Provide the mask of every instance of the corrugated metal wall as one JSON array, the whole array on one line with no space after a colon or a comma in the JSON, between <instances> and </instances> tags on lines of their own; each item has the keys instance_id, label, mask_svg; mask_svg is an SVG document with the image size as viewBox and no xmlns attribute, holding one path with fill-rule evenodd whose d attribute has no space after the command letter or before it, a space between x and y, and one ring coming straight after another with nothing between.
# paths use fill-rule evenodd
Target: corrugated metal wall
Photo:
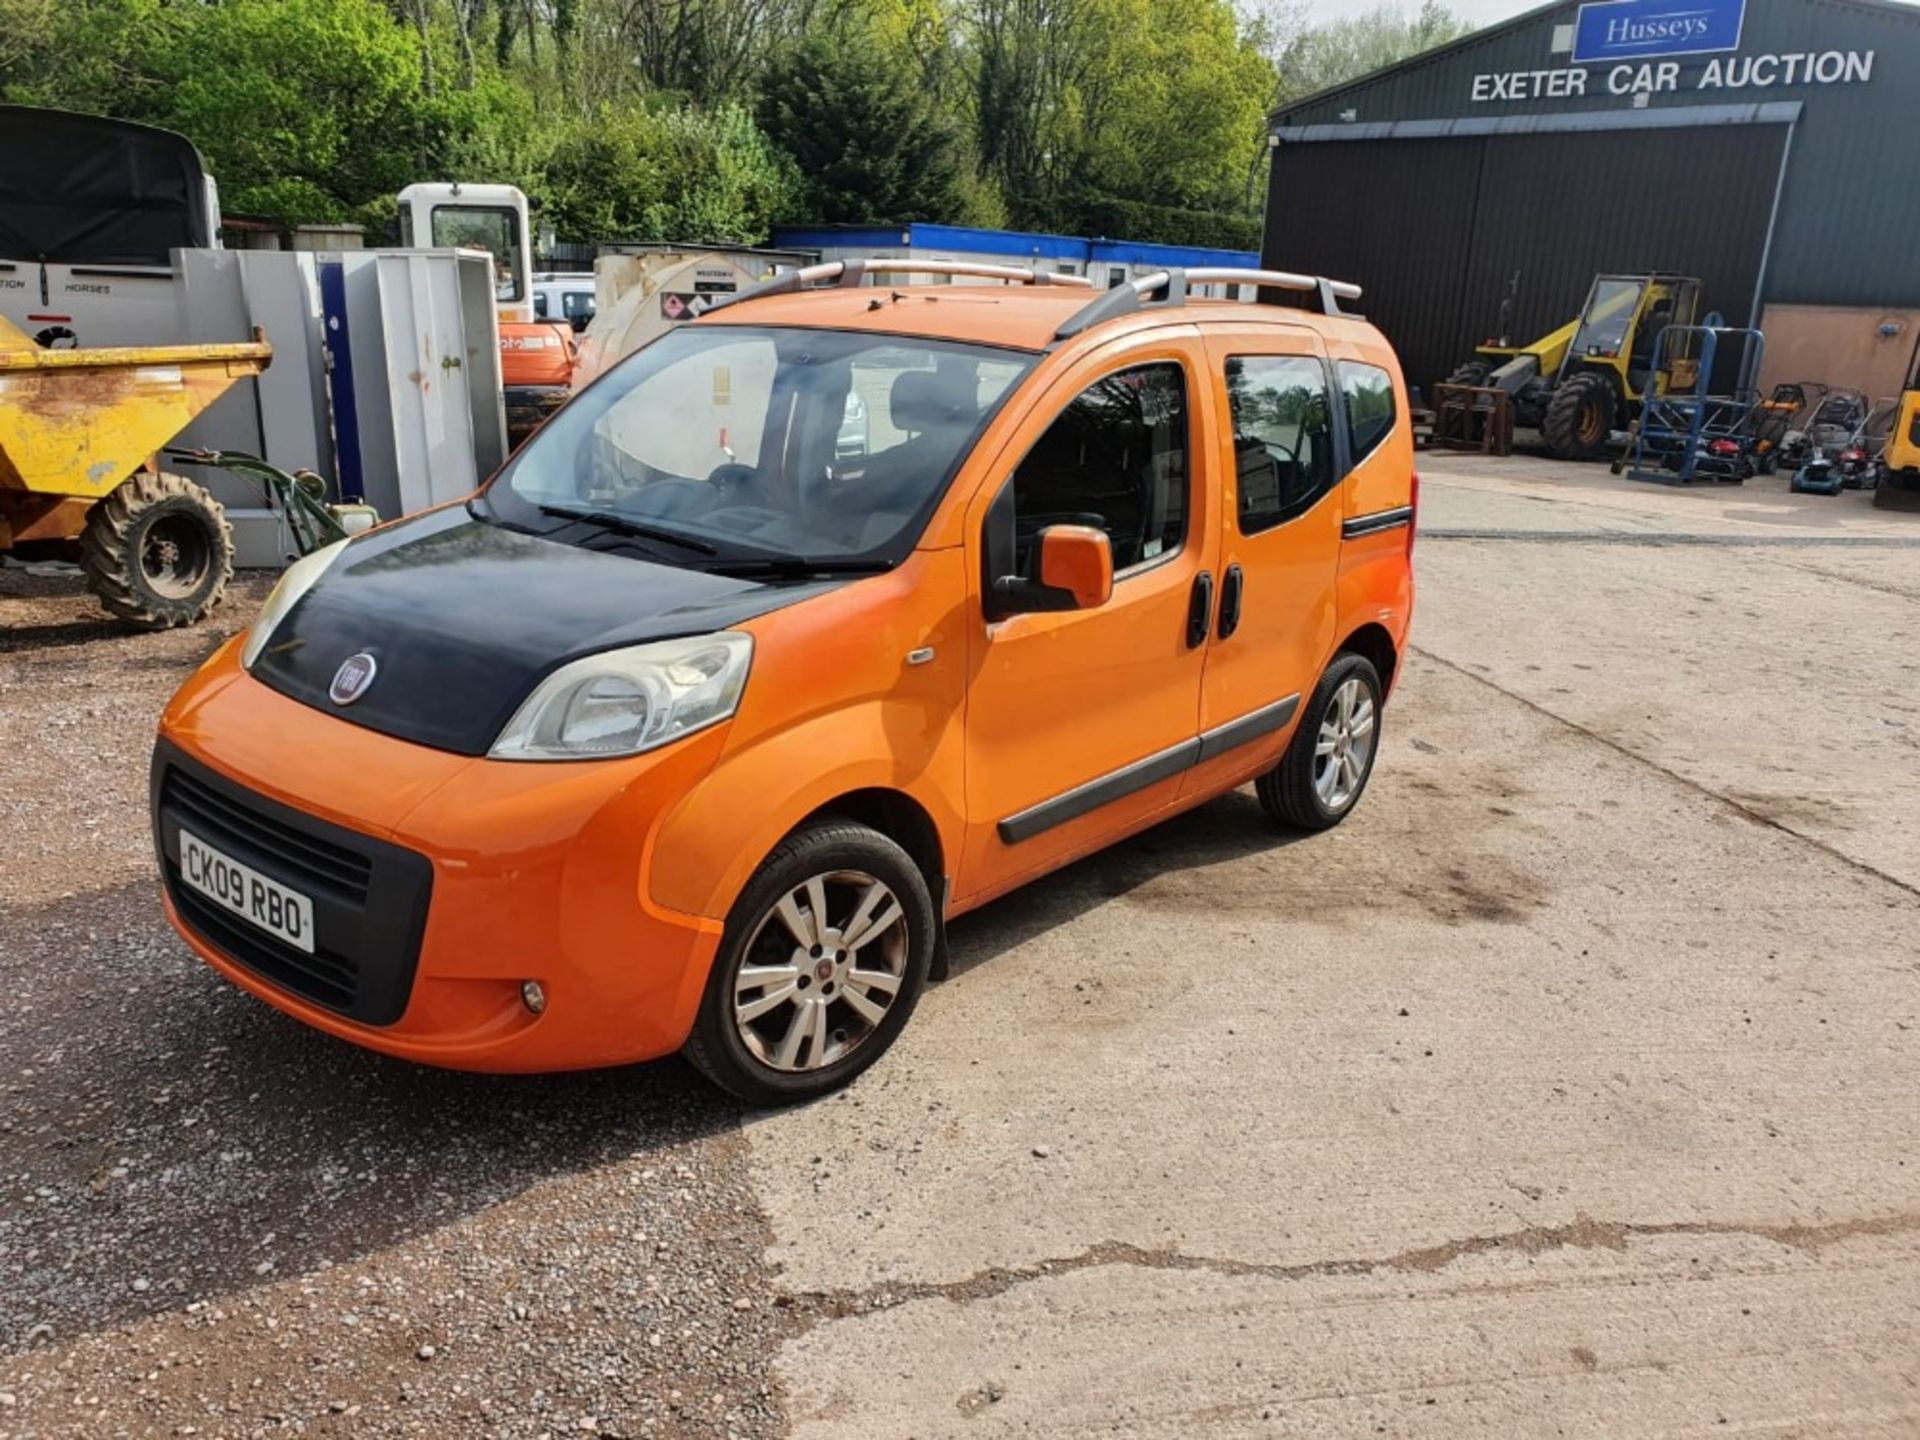
<instances>
[{"instance_id":1,"label":"corrugated metal wall","mask_svg":"<svg viewBox=\"0 0 1920 1440\"><path fill-rule=\"evenodd\" d=\"M1366 290L1360 309L1377 322L1399 350L1410 383L1426 386L1447 374L1495 325L1511 275L1520 272L1512 336L1524 343L1573 317L1598 271L1673 270L1702 277L1707 305L1735 324L1748 323L1788 127L1778 125L1732 125L1686 130L1283 144L1274 164L1263 264L1359 281Z\"/></svg>"},{"instance_id":2,"label":"corrugated metal wall","mask_svg":"<svg viewBox=\"0 0 1920 1440\"><path fill-rule=\"evenodd\" d=\"M1683 88L1650 96L1649 109L1667 111L1705 104L1799 101L1805 107L1793 137L1766 284L1766 298L1793 304L1920 307L1920 261L1915 260L1916 206L1920 204L1920 128L1920 6L1868 0L1747 0L1740 56L1836 51L1874 52L1872 80L1851 84L1800 84L1699 91L1694 84L1709 57L1682 58ZM1293 106L1274 117L1278 126L1602 112L1631 109L1629 99L1607 93L1607 65L1589 66L1586 96L1474 103L1471 94L1476 74L1565 69L1567 57L1550 53L1554 27L1573 23L1578 6L1571 1L1480 32L1463 42ZM1676 148L1660 176L1666 203L1679 204L1710 180L1703 155ZM1420 224L1418 216L1395 208L1399 223ZM1354 183L1372 185L1365 172L1355 171Z\"/></svg>"},{"instance_id":3,"label":"corrugated metal wall","mask_svg":"<svg viewBox=\"0 0 1920 1440\"><path fill-rule=\"evenodd\" d=\"M1431 356L1451 354L1459 347L1464 293L1485 141L1478 139L1437 139L1423 142L1361 141L1284 146L1275 164L1269 195L1262 265L1360 282L1365 292L1357 308L1380 324L1399 352L1410 384L1430 384Z\"/></svg>"}]
</instances>

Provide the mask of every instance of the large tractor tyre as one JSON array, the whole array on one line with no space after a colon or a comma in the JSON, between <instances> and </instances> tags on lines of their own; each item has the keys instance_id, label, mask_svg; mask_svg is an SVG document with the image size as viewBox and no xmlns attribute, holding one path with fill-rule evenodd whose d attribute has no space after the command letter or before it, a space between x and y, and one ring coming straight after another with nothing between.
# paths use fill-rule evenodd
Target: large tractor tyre
<instances>
[{"instance_id":1,"label":"large tractor tyre","mask_svg":"<svg viewBox=\"0 0 1920 1440\"><path fill-rule=\"evenodd\" d=\"M1615 390L1602 375L1576 374L1557 386L1542 421L1541 433L1548 450L1558 458L1587 461L1605 458L1616 412Z\"/></svg>"},{"instance_id":2,"label":"large tractor tyre","mask_svg":"<svg viewBox=\"0 0 1920 1440\"><path fill-rule=\"evenodd\" d=\"M1493 367L1487 362L1475 360L1461 363L1446 379L1447 384L1477 387L1485 387L1491 376Z\"/></svg>"},{"instance_id":3,"label":"large tractor tyre","mask_svg":"<svg viewBox=\"0 0 1920 1440\"><path fill-rule=\"evenodd\" d=\"M202 487L176 475L140 472L91 508L80 543L81 565L90 589L113 616L145 629L162 630L198 622L223 600L233 567L232 531L221 505Z\"/></svg>"}]
</instances>

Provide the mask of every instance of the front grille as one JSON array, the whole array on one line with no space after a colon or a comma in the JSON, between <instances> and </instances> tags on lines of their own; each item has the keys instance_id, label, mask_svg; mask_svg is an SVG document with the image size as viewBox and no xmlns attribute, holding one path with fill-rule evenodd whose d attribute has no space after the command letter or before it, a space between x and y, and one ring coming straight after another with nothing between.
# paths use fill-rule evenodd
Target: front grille
<instances>
[{"instance_id":1,"label":"front grille","mask_svg":"<svg viewBox=\"0 0 1920 1440\"><path fill-rule=\"evenodd\" d=\"M163 786L162 804L173 808L198 833L211 831L242 839L315 882L331 887L355 904L364 904L372 872L371 858L348 847L305 835L233 800L177 767L169 767ZM217 841L216 834L206 833L204 838Z\"/></svg>"},{"instance_id":2,"label":"front grille","mask_svg":"<svg viewBox=\"0 0 1920 1440\"><path fill-rule=\"evenodd\" d=\"M205 939L224 954L282 986L335 1010L351 1011L358 991L359 970L353 961L318 947L312 955L288 945L202 897L185 885L169 885L178 913Z\"/></svg>"},{"instance_id":3,"label":"front grille","mask_svg":"<svg viewBox=\"0 0 1920 1440\"><path fill-rule=\"evenodd\" d=\"M410 995L431 887L431 863L425 855L326 822L256 794L196 763L163 741L155 752L153 782L155 832L167 891L182 921L224 956L295 994L368 1025L388 1025L402 1016ZM315 950L310 953L290 945L187 886L181 878L179 832L184 827L220 851L306 896L313 905Z\"/></svg>"}]
</instances>

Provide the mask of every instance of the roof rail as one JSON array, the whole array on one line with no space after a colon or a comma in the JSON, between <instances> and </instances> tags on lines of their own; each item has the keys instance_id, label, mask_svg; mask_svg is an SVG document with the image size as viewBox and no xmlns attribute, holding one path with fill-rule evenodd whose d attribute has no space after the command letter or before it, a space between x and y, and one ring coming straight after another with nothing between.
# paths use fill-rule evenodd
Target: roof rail
<instances>
[{"instance_id":1,"label":"roof rail","mask_svg":"<svg viewBox=\"0 0 1920 1440\"><path fill-rule=\"evenodd\" d=\"M1288 291L1316 294L1323 314L1344 315L1339 301L1358 299L1362 293L1358 284L1296 273L1233 267L1196 267L1164 269L1116 286L1069 317L1056 331L1055 339L1067 339L1095 325L1142 308L1184 305L1192 286L1210 284L1256 285L1262 290L1261 303L1274 303L1265 292Z\"/></svg>"},{"instance_id":2,"label":"roof rail","mask_svg":"<svg viewBox=\"0 0 1920 1440\"><path fill-rule=\"evenodd\" d=\"M803 267L775 277L755 287L716 299L703 314L748 300L815 289L855 287L868 275L888 274L966 276L1029 285L1055 285L1091 289L1093 283L1084 277L1019 267L951 260L874 257L856 257Z\"/></svg>"}]
</instances>

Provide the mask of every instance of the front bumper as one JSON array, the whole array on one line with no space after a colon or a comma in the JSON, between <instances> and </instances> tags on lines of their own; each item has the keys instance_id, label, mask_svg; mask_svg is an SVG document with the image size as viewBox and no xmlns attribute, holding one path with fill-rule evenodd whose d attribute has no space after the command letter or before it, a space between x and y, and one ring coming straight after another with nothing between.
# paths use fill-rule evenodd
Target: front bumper
<instances>
[{"instance_id":1,"label":"front bumper","mask_svg":"<svg viewBox=\"0 0 1920 1440\"><path fill-rule=\"evenodd\" d=\"M424 1063L487 1071L549 1071L628 1063L677 1051L691 1026L722 929L721 920L666 910L647 895L648 862L656 823L713 764L722 727L660 752L627 760L551 765L466 759L376 734L283 697L240 672L233 644L191 681L164 716L154 764L154 821L168 917L200 957L236 984L308 1024L363 1046ZM180 880L178 830L184 821L205 841L313 900L315 951L308 957L198 898ZM537 1017L521 1001L521 985L539 980L547 1003Z\"/></svg>"}]
</instances>

